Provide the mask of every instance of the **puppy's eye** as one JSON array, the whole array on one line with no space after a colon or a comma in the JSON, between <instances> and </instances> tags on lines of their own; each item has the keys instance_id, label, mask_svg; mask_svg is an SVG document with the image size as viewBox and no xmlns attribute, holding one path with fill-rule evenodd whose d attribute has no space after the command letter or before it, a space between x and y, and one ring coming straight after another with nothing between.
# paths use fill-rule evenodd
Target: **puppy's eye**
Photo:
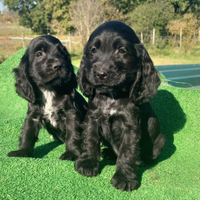
<instances>
[{"instance_id":1,"label":"puppy's eye","mask_svg":"<svg viewBox=\"0 0 200 200\"><path fill-rule=\"evenodd\" d=\"M125 55L126 51L124 48L120 48L118 51L118 53L123 55L124 53Z\"/></svg>"},{"instance_id":2,"label":"puppy's eye","mask_svg":"<svg viewBox=\"0 0 200 200\"><path fill-rule=\"evenodd\" d=\"M36 54L36 57L39 57L43 55L44 54L40 51L39 50Z\"/></svg>"},{"instance_id":3,"label":"puppy's eye","mask_svg":"<svg viewBox=\"0 0 200 200\"><path fill-rule=\"evenodd\" d=\"M99 50L95 47L92 47L91 51L93 54L97 52Z\"/></svg>"}]
</instances>

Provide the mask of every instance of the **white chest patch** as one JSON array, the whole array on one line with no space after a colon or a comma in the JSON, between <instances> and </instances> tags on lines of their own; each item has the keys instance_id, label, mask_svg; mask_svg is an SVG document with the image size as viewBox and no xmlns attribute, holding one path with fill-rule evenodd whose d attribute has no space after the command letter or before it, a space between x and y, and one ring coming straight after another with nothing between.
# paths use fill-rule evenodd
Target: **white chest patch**
<instances>
[{"instance_id":1,"label":"white chest patch","mask_svg":"<svg viewBox=\"0 0 200 200\"><path fill-rule=\"evenodd\" d=\"M55 128L57 125L56 119L57 117L57 110L55 106L53 106L53 99L55 95L53 92L45 91L43 91L44 96L46 101L45 104L44 108L43 106L44 112L44 117L50 121L51 125L53 125Z\"/></svg>"},{"instance_id":2,"label":"white chest patch","mask_svg":"<svg viewBox=\"0 0 200 200\"><path fill-rule=\"evenodd\" d=\"M115 105L115 100L107 100L106 102L106 106L104 102L103 107L103 113L106 114L112 115L118 112L117 111L115 108L113 108L114 103Z\"/></svg>"},{"instance_id":3,"label":"white chest patch","mask_svg":"<svg viewBox=\"0 0 200 200\"><path fill-rule=\"evenodd\" d=\"M116 113L117 111L118 110L111 109L110 111L110 115L112 115Z\"/></svg>"}]
</instances>

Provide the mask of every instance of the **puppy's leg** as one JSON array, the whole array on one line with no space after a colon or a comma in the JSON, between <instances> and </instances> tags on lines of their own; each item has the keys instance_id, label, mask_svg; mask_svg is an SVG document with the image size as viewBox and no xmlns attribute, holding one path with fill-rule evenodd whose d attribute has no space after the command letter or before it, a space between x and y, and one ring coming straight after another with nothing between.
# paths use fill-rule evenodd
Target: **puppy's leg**
<instances>
[{"instance_id":1,"label":"puppy's leg","mask_svg":"<svg viewBox=\"0 0 200 200\"><path fill-rule=\"evenodd\" d=\"M74 161L76 159L80 156L81 146L80 129L79 124L80 126L80 118L76 112L77 111L71 110L65 114L66 119L65 120L66 133L65 138L66 150L60 157L61 160L70 160Z\"/></svg>"},{"instance_id":2,"label":"puppy's leg","mask_svg":"<svg viewBox=\"0 0 200 200\"><path fill-rule=\"evenodd\" d=\"M116 172L111 180L112 185L118 189L122 191L129 191L129 192L138 188L139 186L139 182L138 182L136 173L137 169L137 162L139 159L139 147L140 131L136 129L137 130L132 130L126 127L123 131L123 137L120 148L119 149L119 153L116 164L117 166Z\"/></svg>"},{"instance_id":3,"label":"puppy's leg","mask_svg":"<svg viewBox=\"0 0 200 200\"><path fill-rule=\"evenodd\" d=\"M85 176L91 177L97 175L99 171L100 150L100 140L98 132L98 126L96 121L92 119L88 111L88 113L85 118L83 126L84 127L83 134L83 142L82 153L80 157L75 161L75 170Z\"/></svg>"},{"instance_id":4,"label":"puppy's leg","mask_svg":"<svg viewBox=\"0 0 200 200\"><path fill-rule=\"evenodd\" d=\"M106 146L106 148L101 149L101 157L108 160L116 160L117 158L117 156L114 150L113 149L112 145L108 142L102 139L102 142L100 144L102 143L101 147L102 146Z\"/></svg>"},{"instance_id":5,"label":"puppy's leg","mask_svg":"<svg viewBox=\"0 0 200 200\"><path fill-rule=\"evenodd\" d=\"M117 158L117 156L113 150L108 148L103 148L105 149L101 149L101 157L108 160L116 160Z\"/></svg>"},{"instance_id":6,"label":"puppy's leg","mask_svg":"<svg viewBox=\"0 0 200 200\"><path fill-rule=\"evenodd\" d=\"M165 143L165 139L164 135L160 133L160 125L158 119L155 117L150 117L149 119L148 117L147 127L149 128L145 129L142 126L142 136L140 141L141 153L141 157L145 164L149 164L154 162L154 161L160 154L163 148Z\"/></svg>"},{"instance_id":7,"label":"puppy's leg","mask_svg":"<svg viewBox=\"0 0 200 200\"><path fill-rule=\"evenodd\" d=\"M12 157L32 157L34 145L38 138L39 131L41 127L41 122L40 124L39 118L36 117L36 113L34 112L27 112L29 113L26 118L25 121L25 122L22 128L22 132L20 136L19 137L20 142L18 150L9 152L7 155L7 156Z\"/></svg>"},{"instance_id":8,"label":"puppy's leg","mask_svg":"<svg viewBox=\"0 0 200 200\"><path fill-rule=\"evenodd\" d=\"M156 139L153 144L153 159L156 159L160 154L164 146L165 142L165 137L161 132Z\"/></svg>"}]
</instances>

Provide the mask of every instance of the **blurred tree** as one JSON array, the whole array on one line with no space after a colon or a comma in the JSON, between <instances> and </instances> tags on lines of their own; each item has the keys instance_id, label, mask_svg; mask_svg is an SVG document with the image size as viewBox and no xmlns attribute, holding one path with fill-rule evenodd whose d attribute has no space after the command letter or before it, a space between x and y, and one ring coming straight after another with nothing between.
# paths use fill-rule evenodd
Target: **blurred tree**
<instances>
[{"instance_id":1,"label":"blurred tree","mask_svg":"<svg viewBox=\"0 0 200 200\"><path fill-rule=\"evenodd\" d=\"M120 13L126 14L131 11L141 2L144 2L140 0L103 0L104 3L109 4L115 7L119 10Z\"/></svg>"},{"instance_id":2,"label":"blurred tree","mask_svg":"<svg viewBox=\"0 0 200 200\"><path fill-rule=\"evenodd\" d=\"M52 2L46 5L46 6L48 9L48 10L52 8L53 10L52 16L51 27L52 29L56 29L57 34L58 33L69 32L73 30L74 29L73 26L70 25L69 10L70 0L53 0Z\"/></svg>"},{"instance_id":3,"label":"blurred tree","mask_svg":"<svg viewBox=\"0 0 200 200\"><path fill-rule=\"evenodd\" d=\"M146 0L144 1L151 2L167 2L171 4L172 6L173 4L174 12L174 13L178 14L183 15L186 13L194 13L199 14L196 12L200 11L200 0L163 0L165 1L161 0ZM142 2L140 0L138 1Z\"/></svg>"},{"instance_id":4,"label":"blurred tree","mask_svg":"<svg viewBox=\"0 0 200 200\"><path fill-rule=\"evenodd\" d=\"M27 27L32 27L32 21L30 15L32 9L34 9L39 1L35 0L4 0L3 3L4 6L8 6L6 7L10 10L17 11L19 15L19 21L20 25Z\"/></svg>"},{"instance_id":5,"label":"blurred tree","mask_svg":"<svg viewBox=\"0 0 200 200\"><path fill-rule=\"evenodd\" d=\"M200 0L84 0L86 1L80 0L0 0L10 10L17 11L19 15L19 21L20 25L31 28L35 32L41 34L47 33L51 31L59 33L70 32L75 29L78 34L83 34L84 42L94 28L98 26L102 22L113 19L123 21L132 25L137 32L145 31L151 31L153 27L160 31L164 30L169 20L173 19L173 13L176 13L176 18L183 14L192 12L198 17L200 17ZM126 19L128 15L129 20Z\"/></svg>"},{"instance_id":6,"label":"blurred tree","mask_svg":"<svg viewBox=\"0 0 200 200\"><path fill-rule=\"evenodd\" d=\"M184 30L183 31L183 35L185 35L192 36L199 26L198 20L194 15L194 14L189 13L191 14L185 14L182 19L174 20L169 21L168 25L165 27L174 35L179 35L180 33L180 29Z\"/></svg>"},{"instance_id":7,"label":"blurred tree","mask_svg":"<svg viewBox=\"0 0 200 200\"><path fill-rule=\"evenodd\" d=\"M48 8L47 5L51 2L48 0L44 0L40 2L38 2L37 6L32 9L30 13L31 23L31 29L35 32L39 34L46 34L50 33L50 24L52 19L52 15L53 9L46 9Z\"/></svg>"},{"instance_id":8,"label":"blurred tree","mask_svg":"<svg viewBox=\"0 0 200 200\"><path fill-rule=\"evenodd\" d=\"M109 20L123 20L123 15L119 13L119 11L114 7L109 4L105 3L104 1L98 0L73 0L70 5L70 10L69 12L71 21L71 25L74 26L77 35L81 37L81 44L84 45L88 39L92 31L98 26L102 23Z\"/></svg>"},{"instance_id":9,"label":"blurred tree","mask_svg":"<svg viewBox=\"0 0 200 200\"><path fill-rule=\"evenodd\" d=\"M143 4L136 7L133 11L129 13L129 23L135 31L139 34L140 34L140 32L148 33L152 32L153 28L155 28L158 32L161 31L165 30L166 25L167 25L170 19L171 21L174 17L173 6L168 3L161 1L157 1L159 2L153 2L149 3L147 2Z\"/></svg>"},{"instance_id":10,"label":"blurred tree","mask_svg":"<svg viewBox=\"0 0 200 200\"><path fill-rule=\"evenodd\" d=\"M184 50L189 51L197 44L198 37L198 33L197 31L200 26L199 21L196 16L193 15L195 14L190 13L183 15L183 18L176 20L171 20L166 27L172 35L177 36L175 35L180 35L180 31L182 30L182 46Z\"/></svg>"},{"instance_id":11,"label":"blurred tree","mask_svg":"<svg viewBox=\"0 0 200 200\"><path fill-rule=\"evenodd\" d=\"M109 3L104 0L101 1L101 6L104 12L103 16L104 20L104 21L115 20L124 21L124 23L127 19L126 18L128 17L121 12L120 11L118 8Z\"/></svg>"},{"instance_id":12,"label":"blurred tree","mask_svg":"<svg viewBox=\"0 0 200 200\"><path fill-rule=\"evenodd\" d=\"M11 23L15 23L17 24L19 20L19 17L17 12L11 10L10 12L6 7L4 7L3 12L4 13L0 15L0 22L3 23L8 23L6 24Z\"/></svg>"},{"instance_id":13,"label":"blurred tree","mask_svg":"<svg viewBox=\"0 0 200 200\"><path fill-rule=\"evenodd\" d=\"M94 1L92 0L73 0L70 5L70 12L71 23L74 27L76 31L76 32L81 38L81 42L83 46L87 40L88 39L91 32L100 24L104 21L103 18L104 10L103 12L101 1L99 0Z\"/></svg>"},{"instance_id":14,"label":"blurred tree","mask_svg":"<svg viewBox=\"0 0 200 200\"><path fill-rule=\"evenodd\" d=\"M174 6L174 12L183 15L188 12L194 12L198 9L199 9L200 4L200 0L166 0L169 2Z\"/></svg>"},{"instance_id":15,"label":"blurred tree","mask_svg":"<svg viewBox=\"0 0 200 200\"><path fill-rule=\"evenodd\" d=\"M57 31L58 33L71 30L73 28L68 24L69 18L68 11L68 7L70 3L70 0L4 0L4 6L7 6L9 10L13 10L18 12L19 14L19 19L20 25L27 27L29 27L35 32L41 34L46 34L54 29L54 31Z\"/></svg>"}]
</instances>

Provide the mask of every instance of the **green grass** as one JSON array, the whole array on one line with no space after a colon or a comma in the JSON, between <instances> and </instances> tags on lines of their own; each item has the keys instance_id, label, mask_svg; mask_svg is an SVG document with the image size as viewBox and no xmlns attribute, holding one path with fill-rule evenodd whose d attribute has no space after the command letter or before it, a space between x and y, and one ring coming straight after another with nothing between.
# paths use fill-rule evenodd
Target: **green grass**
<instances>
[{"instance_id":1,"label":"green grass","mask_svg":"<svg viewBox=\"0 0 200 200\"><path fill-rule=\"evenodd\" d=\"M78 67L80 66L81 59L72 59L72 64Z\"/></svg>"},{"instance_id":2,"label":"green grass","mask_svg":"<svg viewBox=\"0 0 200 200\"><path fill-rule=\"evenodd\" d=\"M183 49L181 52L179 47L175 47L173 48L168 46L163 49L155 48L154 48L151 46L147 46L147 48L148 52L152 59L155 65L166 65L185 64L196 64L200 63L200 58L199 54L200 46L196 45L198 46L196 46L188 52L185 52Z\"/></svg>"},{"instance_id":3,"label":"green grass","mask_svg":"<svg viewBox=\"0 0 200 200\"><path fill-rule=\"evenodd\" d=\"M15 94L13 74L11 72L13 68L18 66L20 59L26 49L22 49L0 65L0 141L0 199L5 200L9 199L24 200L35 200L46 199L50 200L65 199L76 199L85 200L89 199L124 200L130 199L143 200L195 200L200 199L200 156L200 150L199 146L200 140L200 90L185 89L166 86L160 86L158 93L152 100L151 103L159 118L161 123L161 131L166 137L166 144L161 154L154 165L149 166L138 169L138 178L141 183L141 187L137 190L130 193L124 192L120 192L109 183L116 169L115 163L101 159L100 164L100 174L96 177L91 178L83 177L74 170L74 162L66 161L61 161L58 159L65 149L65 145L52 140L44 129L40 130L39 140L36 144L33 158L12 158L5 156L9 151L18 149L18 139L27 109L27 102Z\"/></svg>"}]
</instances>

